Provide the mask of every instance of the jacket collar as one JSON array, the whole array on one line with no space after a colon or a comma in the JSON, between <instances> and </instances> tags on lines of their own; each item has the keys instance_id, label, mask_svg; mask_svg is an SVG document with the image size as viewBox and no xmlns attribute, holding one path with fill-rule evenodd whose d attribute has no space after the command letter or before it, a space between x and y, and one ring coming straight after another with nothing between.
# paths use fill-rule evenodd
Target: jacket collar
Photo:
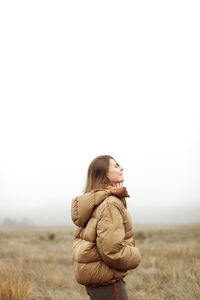
<instances>
[{"instance_id":1,"label":"jacket collar","mask_svg":"<svg viewBox=\"0 0 200 300\"><path fill-rule=\"evenodd\" d=\"M105 189L109 191L110 195L113 195L121 199L122 199L126 197L130 197L130 196L127 191L125 187L119 187L119 188L111 186L109 186Z\"/></svg>"}]
</instances>

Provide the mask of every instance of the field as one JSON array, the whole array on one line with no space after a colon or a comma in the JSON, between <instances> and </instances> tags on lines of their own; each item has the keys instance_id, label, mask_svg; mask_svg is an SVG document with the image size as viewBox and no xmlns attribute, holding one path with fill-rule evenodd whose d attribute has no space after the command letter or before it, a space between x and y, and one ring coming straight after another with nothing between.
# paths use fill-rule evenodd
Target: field
<instances>
[{"instance_id":1,"label":"field","mask_svg":"<svg viewBox=\"0 0 200 300\"><path fill-rule=\"evenodd\" d=\"M0 227L0 300L76 300L89 299L83 286L79 285L75 282L71 257L71 249L72 245L74 228L71 227L11 228ZM200 224L196 225L140 226L135 226L135 232L136 244L140 249L142 256L142 260L140 265L136 270L130 271L125 280L130 300L162 300L166 299L183 300L200 300Z\"/></svg>"}]
</instances>

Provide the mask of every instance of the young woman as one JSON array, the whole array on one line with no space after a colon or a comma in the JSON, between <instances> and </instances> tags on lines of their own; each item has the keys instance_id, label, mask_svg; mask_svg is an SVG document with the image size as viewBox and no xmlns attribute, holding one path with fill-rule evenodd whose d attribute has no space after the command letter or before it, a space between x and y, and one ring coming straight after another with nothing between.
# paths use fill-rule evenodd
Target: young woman
<instances>
[{"instance_id":1,"label":"young woman","mask_svg":"<svg viewBox=\"0 0 200 300\"><path fill-rule=\"evenodd\" d=\"M135 246L131 217L127 210L125 197L129 197L125 187L117 187L124 181L123 174L123 168L116 162L114 158L108 155L103 155L95 158L91 163L88 169L87 180L84 193L72 200L71 212L72 220L77 226L75 233L72 254L74 265L75 275L77 282L85 286L88 294L91 300L128 300L128 297L125 286L124 278L128 270L136 268L139 264L141 258L139 250Z\"/></svg>"}]
</instances>

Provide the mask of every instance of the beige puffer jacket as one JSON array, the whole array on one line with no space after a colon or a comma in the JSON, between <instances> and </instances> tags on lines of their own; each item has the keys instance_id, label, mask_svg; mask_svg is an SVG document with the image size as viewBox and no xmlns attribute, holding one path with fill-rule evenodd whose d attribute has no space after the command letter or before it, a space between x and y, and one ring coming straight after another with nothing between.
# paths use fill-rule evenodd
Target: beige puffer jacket
<instances>
[{"instance_id":1,"label":"beige puffer jacket","mask_svg":"<svg viewBox=\"0 0 200 300\"><path fill-rule=\"evenodd\" d=\"M134 247L134 241L132 223L131 217L125 206L125 197L129 197L125 187L120 188L97 190L80 195L72 200L71 212L72 220L77 226L74 236L75 237L72 252L72 257L74 264L75 275L77 282L83 285L96 286L105 285L123 278L129 269L133 269L137 267L140 262L141 257L138 248Z\"/></svg>"}]
</instances>

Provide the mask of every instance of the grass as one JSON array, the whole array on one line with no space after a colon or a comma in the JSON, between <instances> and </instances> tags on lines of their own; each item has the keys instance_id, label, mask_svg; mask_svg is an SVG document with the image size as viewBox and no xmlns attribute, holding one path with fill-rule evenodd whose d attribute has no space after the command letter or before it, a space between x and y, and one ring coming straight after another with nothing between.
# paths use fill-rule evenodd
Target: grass
<instances>
[{"instance_id":1,"label":"grass","mask_svg":"<svg viewBox=\"0 0 200 300\"><path fill-rule=\"evenodd\" d=\"M74 228L67 227L29 228L2 228L0 230L0 300L78 300L89 299L87 295L84 287L76 283L73 272L73 267L71 259L71 249L72 245ZM200 224L195 225L153 226L135 226L135 232L136 244L140 249L142 256L142 260L140 266L135 270L130 271L125 279L128 293L130 300L163 300L167 299L180 300L200 300Z\"/></svg>"},{"instance_id":2,"label":"grass","mask_svg":"<svg viewBox=\"0 0 200 300\"><path fill-rule=\"evenodd\" d=\"M11 299L12 300L16 300L20 299L23 300L30 299L31 291L31 283L26 280L26 277L23 271L17 268L12 268L8 267L4 264L0 264L0 299L3 300L7 300Z\"/></svg>"}]
</instances>

